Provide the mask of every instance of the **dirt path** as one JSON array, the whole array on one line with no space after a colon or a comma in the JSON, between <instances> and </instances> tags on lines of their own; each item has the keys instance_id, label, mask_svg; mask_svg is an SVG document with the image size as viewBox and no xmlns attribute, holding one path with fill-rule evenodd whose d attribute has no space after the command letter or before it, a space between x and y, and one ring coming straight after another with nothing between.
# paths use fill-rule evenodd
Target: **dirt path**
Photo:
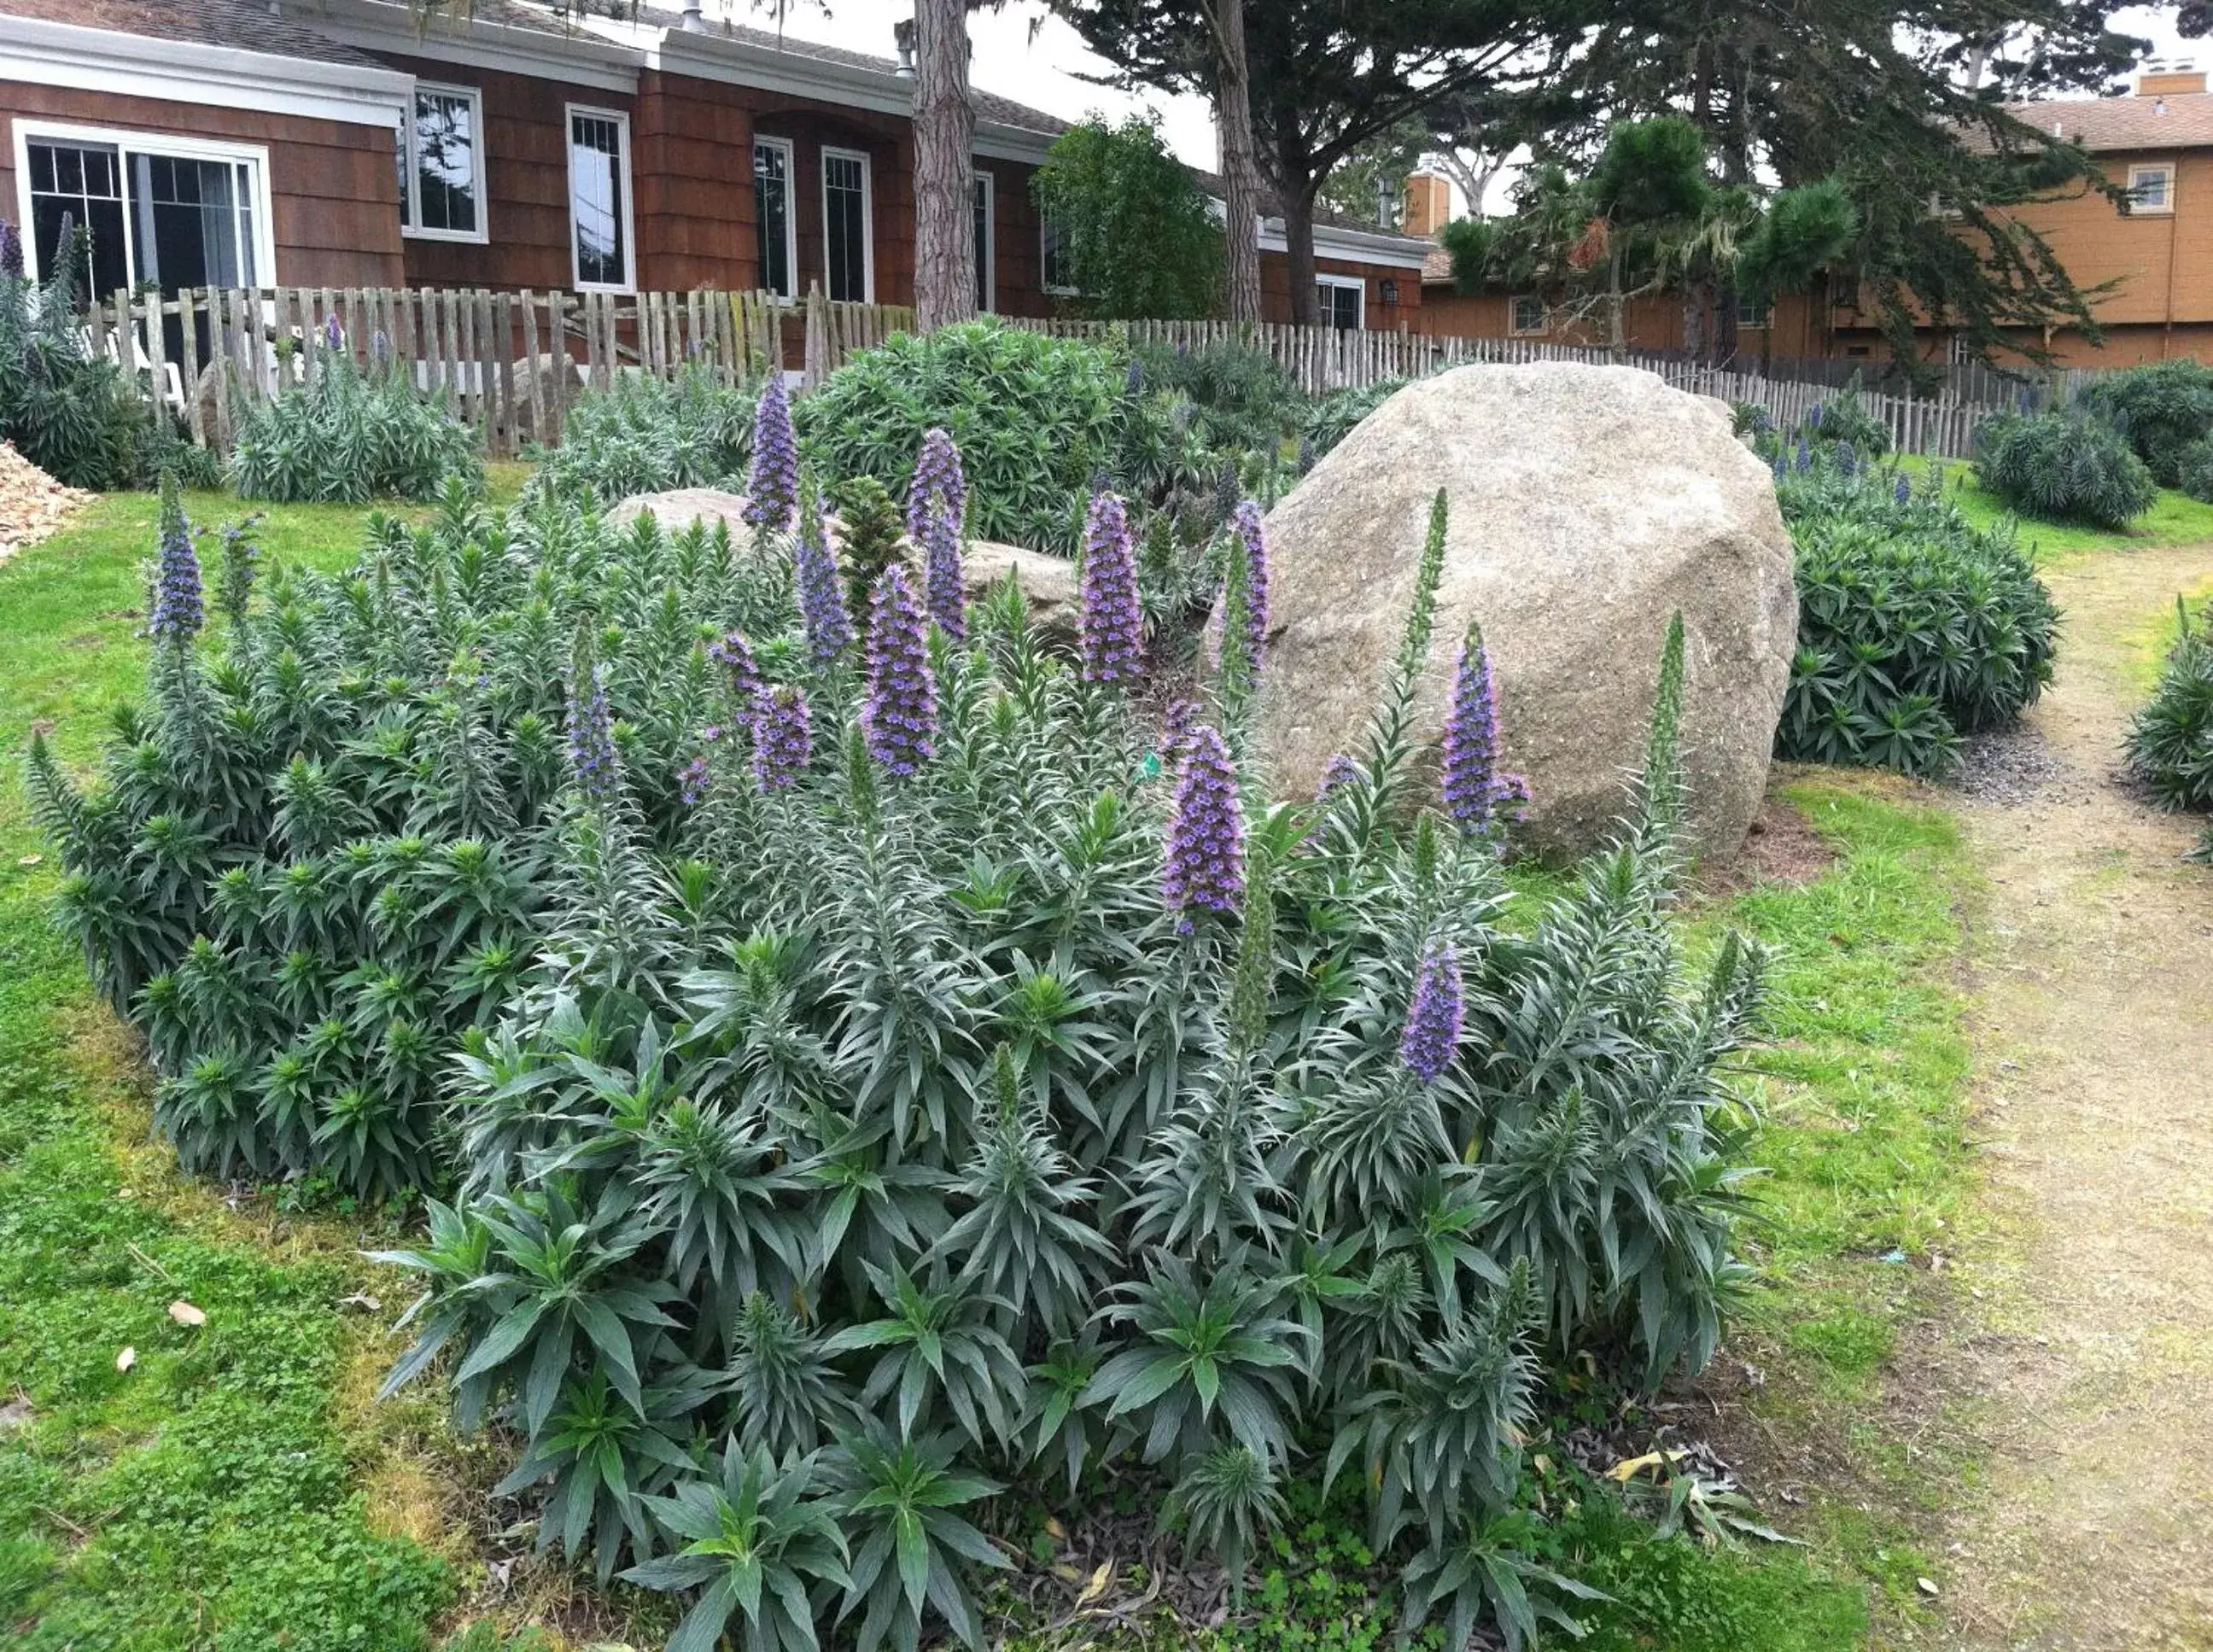
<instances>
[{"instance_id":1,"label":"dirt path","mask_svg":"<svg viewBox=\"0 0 2213 1652\"><path fill-rule=\"evenodd\" d=\"M2067 618L2057 686L2032 715L2021 796L1970 802L1961 812L1991 888L1976 956L1977 1116L1996 1202L2021 1239L2014 1261L1977 1281L1991 1323L1970 1340L1970 1380L1997 1421L1986 1484L1960 1496L1947 1594L1946 1646L1979 1649L2213 1648L2213 869L2180 863L2197 826L2146 808L2118 783L2120 736L2143 691L2126 677L2144 622L2213 576L2213 545L2078 558L2047 576Z\"/></svg>"}]
</instances>

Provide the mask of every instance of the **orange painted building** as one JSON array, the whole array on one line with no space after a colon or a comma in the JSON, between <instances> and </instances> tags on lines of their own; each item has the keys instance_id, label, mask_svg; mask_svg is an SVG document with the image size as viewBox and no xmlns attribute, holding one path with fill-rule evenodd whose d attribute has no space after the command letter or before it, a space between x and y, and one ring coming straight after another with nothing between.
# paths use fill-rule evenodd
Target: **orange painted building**
<instances>
[{"instance_id":1,"label":"orange painted building","mask_svg":"<svg viewBox=\"0 0 2213 1652\"><path fill-rule=\"evenodd\" d=\"M2123 367L2182 355L2213 362L2213 100L2204 70L2149 69L2129 96L2058 100L2009 106L2026 123L2083 144L2111 180L2132 192L2125 209L2086 183L2064 197L2018 209L2019 220L2039 232L2089 302L2102 333L2098 342L2075 329L2055 330L2037 342L2063 367ZM1460 295L1454 290L1448 258L1439 249L1425 265L1418 329L1438 335L1522 337L1564 343L1604 343L1603 318L1569 318L1539 293ZM1850 296L1790 295L1764 314L1747 305L1739 316L1741 356L1882 357L1888 344ZM1625 329L1631 349L1665 351L1684 348L1684 312L1680 296L1661 295L1630 301ZM1444 223L1443 180L1418 175L1409 185L1408 232L1433 235ZM1951 342L1944 327L1931 325L1920 332L1924 358L1944 357Z\"/></svg>"}]
</instances>

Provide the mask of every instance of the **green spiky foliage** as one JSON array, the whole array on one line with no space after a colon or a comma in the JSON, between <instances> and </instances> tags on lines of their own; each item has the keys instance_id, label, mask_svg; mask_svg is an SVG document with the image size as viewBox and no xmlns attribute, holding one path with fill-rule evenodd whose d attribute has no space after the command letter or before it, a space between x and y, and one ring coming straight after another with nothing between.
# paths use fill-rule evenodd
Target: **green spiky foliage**
<instances>
[{"instance_id":1,"label":"green spiky foliage","mask_svg":"<svg viewBox=\"0 0 2213 1652\"><path fill-rule=\"evenodd\" d=\"M608 386L582 393L565 414L558 445L544 453L528 487L606 509L631 496L694 487L725 486L741 491L751 450L752 426L760 385L750 381L726 386L712 366L693 362L674 380L624 373Z\"/></svg>"},{"instance_id":2,"label":"green spiky foliage","mask_svg":"<svg viewBox=\"0 0 2213 1652\"><path fill-rule=\"evenodd\" d=\"M223 625L158 645L148 700L121 711L99 783L82 789L40 741L30 752L31 789L66 870L59 911L109 1002L143 1027L162 1076L156 1118L186 1162L215 1173L271 1175L319 1170L355 1193L377 1196L429 1185L437 1173L438 1100L459 1033L489 1021L551 946L588 960L625 942L657 961L661 915L643 893L682 881L665 853L681 810L676 779L706 722L731 721L700 643L736 624L772 638L789 623L783 586L703 533L607 535L558 508L487 514L456 489L425 527L377 521L357 564L336 578L265 564L245 527L231 533L216 596ZM565 802L564 665L578 628L594 634L625 753L639 772L622 816L601 821Z\"/></svg>"},{"instance_id":3,"label":"green spiky foliage","mask_svg":"<svg viewBox=\"0 0 2213 1652\"><path fill-rule=\"evenodd\" d=\"M456 479L473 495L483 492L484 473L476 432L457 420L438 400L421 395L398 363L360 365L345 351L324 351L311 378L285 386L274 396L250 403L240 419L229 467L230 483L240 497L287 502L364 503L377 497L433 502Z\"/></svg>"},{"instance_id":4,"label":"green spiky foliage","mask_svg":"<svg viewBox=\"0 0 2213 1652\"><path fill-rule=\"evenodd\" d=\"M966 645L933 641L934 750L911 776L881 772L857 725L865 699L846 665L815 672L792 638L787 572L702 533L607 532L554 501L493 515L457 493L426 527L381 524L344 578L262 569L231 623L180 643L89 792L34 746L32 794L73 875L65 916L164 1072L159 1117L189 1161L221 1173L317 1167L362 1192L424 1188L427 1232L387 1258L424 1282L393 1385L436 1373L466 1425L497 1420L518 1442L503 1494L534 1499L541 1544L686 1598L683 1645L982 1643L978 1579L1003 1564L1002 1494L1078 1496L1104 1470L1145 1492L1188 1547L1238 1568L1281 1519L1289 1481L1341 1473L1368 1497L1379 1554L1431 1564L1418 1608L1457 1614L1522 1610L1463 1586L1467 1556L1527 1558L1506 1540L1548 1364L1596 1365L1649 1385L1710 1358L1738 1269L1728 1251L1743 1124L1721 1076L1756 1014L1759 956L1733 941L1694 978L1667 920L1681 802L1680 630L1661 659L1652 740L1618 840L1527 922L1508 923L1497 850L1418 811L1409 697L1430 655L1446 523L1442 499L1358 778L1313 814L1243 803L1241 899L1185 912L1165 904L1174 781L1143 761L1157 732L1041 647L1011 589L979 604ZM756 784L722 637L738 628L764 672L808 690L814 756L788 789ZM1407 1052L1419 974L1433 1004L1419 1069Z\"/></svg>"},{"instance_id":5,"label":"green spiky foliage","mask_svg":"<svg viewBox=\"0 0 2213 1652\"><path fill-rule=\"evenodd\" d=\"M2009 722L2037 698L2052 675L2059 613L2009 529L1977 529L1937 488L1899 489L1896 477L1817 454L1800 470L1786 448L1778 455L1777 498L1794 539L1800 613L1797 644L1775 749L1779 756L1797 760L1891 767L1912 775L1942 775L1956 764L1963 736Z\"/></svg>"},{"instance_id":6,"label":"green spiky foliage","mask_svg":"<svg viewBox=\"0 0 2213 1652\"><path fill-rule=\"evenodd\" d=\"M2180 486L2182 457L2193 445L2213 436L2213 369L2193 359L2179 358L2099 375L2084 387L2076 400L2082 411L2112 426L2131 447L2161 486Z\"/></svg>"},{"instance_id":7,"label":"green spiky foliage","mask_svg":"<svg viewBox=\"0 0 2213 1652\"><path fill-rule=\"evenodd\" d=\"M92 351L81 308L87 249L82 226L65 229L58 246L35 249L47 277L42 284L22 274L0 271L0 435L48 473L72 487L104 491L137 485L152 479L161 455L142 460L141 449L151 444L156 423L117 364Z\"/></svg>"},{"instance_id":8,"label":"green spiky foliage","mask_svg":"<svg viewBox=\"0 0 2213 1652\"><path fill-rule=\"evenodd\" d=\"M2078 522L2117 530L2150 509L2159 497L2152 472L2124 436L2110 424L2079 411L2055 411L2032 415L2000 415L1984 421L1975 433L1975 472L1984 489L2023 515L2055 522ZM2184 482L2179 469L2191 453L2186 448L2178 462L2177 484Z\"/></svg>"},{"instance_id":9,"label":"green spiky foliage","mask_svg":"<svg viewBox=\"0 0 2213 1652\"><path fill-rule=\"evenodd\" d=\"M2209 604L2193 618L2180 598L2176 599L2176 634L2153 695L2133 719L2125 744L2131 769L2164 808L2199 811L2213 809L2213 604Z\"/></svg>"},{"instance_id":10,"label":"green spiky foliage","mask_svg":"<svg viewBox=\"0 0 2213 1652\"><path fill-rule=\"evenodd\" d=\"M1849 445L1859 459L1874 457L1887 452L1890 445L1889 427L1864 405L1860 375L1856 371L1840 390L1816 405L1801 424L1800 433L1814 444Z\"/></svg>"},{"instance_id":11,"label":"green spiky foliage","mask_svg":"<svg viewBox=\"0 0 2213 1652\"><path fill-rule=\"evenodd\" d=\"M886 777L853 730L857 690L836 675L811 679L817 759L793 789L764 796L717 743L696 808L666 826L641 760L559 816L540 966L491 1026L468 1034L451 1112L455 1186L431 1205L429 1241L392 1259L424 1276L416 1344L393 1381L445 1370L466 1421L499 1414L525 1442L517 1478L549 1499L540 1537L655 1586L698 1591L694 1621L767 1637L727 1586L747 1532L812 1532L799 1512L821 1497L843 1533L842 1582L824 1564L778 1599L863 1646L981 1642L977 1580L1004 1560L984 1513L1003 1486L1041 1497L1110 1466L1151 1489L1161 1523L1237 1570L1282 1515L1287 1481L1338 1468L1369 1489L1381 1548L1451 1566L1513 1507L1546 1362L1588 1357L1647 1383L1709 1358L1739 1269L1728 1253L1742 1126L1719 1075L1756 1014L1759 956L1732 941L1701 980L1685 973L1667 919L1681 802L1680 632L1661 662L1652 745L1619 839L1527 930L1507 928L1496 851L1416 813L1406 698L1430 653L1443 533L1442 504L1358 786L1312 815L1280 808L1247 820L1242 907L1186 915L1162 904L1172 781L1142 761L1153 732L1039 648L1017 597L979 603L968 644L936 646L936 755L911 777ZM1460 959L1466 1023L1429 1082L1401 1055L1417 968L1447 939Z\"/></svg>"}]
</instances>

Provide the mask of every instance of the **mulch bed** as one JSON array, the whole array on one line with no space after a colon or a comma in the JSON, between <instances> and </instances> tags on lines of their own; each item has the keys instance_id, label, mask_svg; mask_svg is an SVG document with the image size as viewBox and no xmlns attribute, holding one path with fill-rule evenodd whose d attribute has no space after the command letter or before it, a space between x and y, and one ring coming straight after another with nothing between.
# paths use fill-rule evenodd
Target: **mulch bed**
<instances>
[{"instance_id":1,"label":"mulch bed","mask_svg":"<svg viewBox=\"0 0 2213 1652\"><path fill-rule=\"evenodd\" d=\"M42 540L54 532L78 506L89 502L94 496L63 485L22 456L11 442L0 442L0 563L4 563L17 552Z\"/></svg>"}]
</instances>

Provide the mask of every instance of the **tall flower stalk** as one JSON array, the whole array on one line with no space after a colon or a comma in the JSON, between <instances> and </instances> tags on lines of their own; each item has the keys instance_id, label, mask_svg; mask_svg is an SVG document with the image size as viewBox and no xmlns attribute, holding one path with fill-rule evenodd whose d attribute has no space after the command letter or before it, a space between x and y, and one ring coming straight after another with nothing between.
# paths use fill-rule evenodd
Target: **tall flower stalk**
<instances>
[{"instance_id":1,"label":"tall flower stalk","mask_svg":"<svg viewBox=\"0 0 2213 1652\"><path fill-rule=\"evenodd\" d=\"M906 527L909 538L918 547L924 546L933 512L941 508L949 515L956 540L964 521L966 494L965 476L958 449L948 431L935 426L925 434L909 491L906 507Z\"/></svg>"},{"instance_id":2,"label":"tall flower stalk","mask_svg":"<svg viewBox=\"0 0 2213 1652\"><path fill-rule=\"evenodd\" d=\"M802 501L795 554L795 582L796 598L811 658L819 668L826 668L835 664L852 643L853 630L850 615L845 607L839 570L822 521L819 497L809 488Z\"/></svg>"},{"instance_id":3,"label":"tall flower stalk","mask_svg":"<svg viewBox=\"0 0 2213 1652\"><path fill-rule=\"evenodd\" d=\"M787 393L781 372L771 370L756 407L745 520L764 532L785 532L790 528L798 502L800 478L797 450Z\"/></svg>"},{"instance_id":4,"label":"tall flower stalk","mask_svg":"<svg viewBox=\"0 0 2213 1652\"><path fill-rule=\"evenodd\" d=\"M1142 626L1135 566L1125 506L1117 495L1106 491L1092 497L1087 520L1079 624L1079 651L1082 677L1088 682L1117 683L1134 680L1142 675Z\"/></svg>"},{"instance_id":5,"label":"tall flower stalk","mask_svg":"<svg viewBox=\"0 0 2213 1652\"><path fill-rule=\"evenodd\" d=\"M1494 680L1478 624L1471 621L1459 656L1443 739L1442 797L1447 814L1466 833L1480 832L1498 825L1506 811L1528 796L1527 783L1521 777L1499 772L1500 738Z\"/></svg>"},{"instance_id":6,"label":"tall flower stalk","mask_svg":"<svg viewBox=\"0 0 2213 1652\"><path fill-rule=\"evenodd\" d=\"M1247 682L1257 681L1264 661L1270 615L1270 590L1268 551L1259 504L1247 499L1238 504L1230 516L1235 553L1231 576L1241 582L1243 608L1242 641Z\"/></svg>"},{"instance_id":7,"label":"tall flower stalk","mask_svg":"<svg viewBox=\"0 0 2213 1652\"><path fill-rule=\"evenodd\" d=\"M804 692L789 685L762 694L754 716L753 765L755 781L763 792L772 794L794 788L810 763L813 751L810 709Z\"/></svg>"},{"instance_id":8,"label":"tall flower stalk","mask_svg":"<svg viewBox=\"0 0 2213 1652\"><path fill-rule=\"evenodd\" d=\"M1455 1056L1464 1018L1464 992L1456 950L1449 941L1437 939L1426 947L1419 962L1400 1045L1400 1058L1423 1084L1434 1083L1449 1068Z\"/></svg>"},{"instance_id":9,"label":"tall flower stalk","mask_svg":"<svg viewBox=\"0 0 2213 1652\"><path fill-rule=\"evenodd\" d=\"M611 709L600 670L580 663L570 683L567 713L567 741L572 782L584 796L598 803L613 798L619 783L619 758L613 738Z\"/></svg>"},{"instance_id":10,"label":"tall flower stalk","mask_svg":"<svg viewBox=\"0 0 2213 1652\"><path fill-rule=\"evenodd\" d=\"M860 717L867 748L875 761L893 777L908 777L933 756L937 696L924 636L923 613L904 568L893 565L880 578L871 600L867 692Z\"/></svg>"},{"instance_id":11,"label":"tall flower stalk","mask_svg":"<svg viewBox=\"0 0 2213 1652\"><path fill-rule=\"evenodd\" d=\"M924 552L925 601L930 616L948 639L958 644L966 640L965 587L958 519L948 504L941 501L930 506L919 544Z\"/></svg>"},{"instance_id":12,"label":"tall flower stalk","mask_svg":"<svg viewBox=\"0 0 2213 1652\"><path fill-rule=\"evenodd\" d=\"M157 569L148 630L160 642L190 643L204 622L202 575L174 472L164 471L161 479L161 503Z\"/></svg>"},{"instance_id":13,"label":"tall flower stalk","mask_svg":"<svg viewBox=\"0 0 2213 1652\"><path fill-rule=\"evenodd\" d=\"M1227 913L1238 910L1244 891L1244 828L1237 777L1221 733L1210 724L1195 726L1186 741L1179 770L1163 876L1163 899L1167 907L1183 915L1179 928L1188 933L1196 909Z\"/></svg>"},{"instance_id":14,"label":"tall flower stalk","mask_svg":"<svg viewBox=\"0 0 2213 1652\"><path fill-rule=\"evenodd\" d=\"M761 692L763 681L753 651L744 634L734 629L708 645L707 653L710 661L723 668L729 676L732 698L742 713L751 708Z\"/></svg>"}]
</instances>

